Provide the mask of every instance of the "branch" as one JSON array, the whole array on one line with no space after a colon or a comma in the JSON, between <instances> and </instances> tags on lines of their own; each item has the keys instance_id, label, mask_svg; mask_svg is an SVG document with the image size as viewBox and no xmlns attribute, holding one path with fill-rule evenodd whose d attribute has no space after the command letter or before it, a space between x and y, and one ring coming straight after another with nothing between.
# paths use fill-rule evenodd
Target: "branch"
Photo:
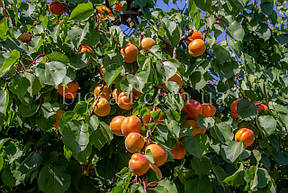
<instances>
[{"instance_id":1,"label":"branch","mask_svg":"<svg viewBox=\"0 0 288 193\"><path fill-rule=\"evenodd\" d=\"M174 47L173 54L173 58L177 58L177 50L180 46L183 40L187 39L188 37L192 35L194 30L190 30L182 36L179 42L175 48Z\"/></svg>"},{"instance_id":2,"label":"branch","mask_svg":"<svg viewBox=\"0 0 288 193\"><path fill-rule=\"evenodd\" d=\"M90 117L93 113L96 107L98 102L99 102L100 96L104 88L105 84L103 83L99 92L97 96L97 99L95 95L94 100L96 99L96 101L93 105L93 107L90 113L89 114Z\"/></svg>"}]
</instances>

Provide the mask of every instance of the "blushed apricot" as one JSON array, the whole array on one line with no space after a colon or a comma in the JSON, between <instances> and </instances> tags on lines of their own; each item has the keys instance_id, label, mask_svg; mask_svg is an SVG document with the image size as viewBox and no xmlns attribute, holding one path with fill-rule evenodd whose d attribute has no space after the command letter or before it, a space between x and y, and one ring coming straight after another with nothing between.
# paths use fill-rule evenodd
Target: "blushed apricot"
<instances>
[{"instance_id":1,"label":"blushed apricot","mask_svg":"<svg viewBox=\"0 0 288 193\"><path fill-rule=\"evenodd\" d=\"M127 110L131 110L133 106L132 103L133 103L131 95L130 97L126 97L128 96L123 92L121 92L118 97L117 102L118 106L122 109Z\"/></svg>"},{"instance_id":2,"label":"blushed apricot","mask_svg":"<svg viewBox=\"0 0 288 193\"><path fill-rule=\"evenodd\" d=\"M191 119L196 120L197 116L200 114L202 114L202 108L201 103L195 100L191 99L190 100L184 103L183 111L186 113L188 119Z\"/></svg>"},{"instance_id":3,"label":"blushed apricot","mask_svg":"<svg viewBox=\"0 0 288 193\"><path fill-rule=\"evenodd\" d=\"M125 140L125 146L128 152L132 153L136 153L134 152L139 151L144 147L145 141L144 137L139 133L132 132L130 133L129 133Z\"/></svg>"},{"instance_id":4,"label":"blushed apricot","mask_svg":"<svg viewBox=\"0 0 288 193\"><path fill-rule=\"evenodd\" d=\"M201 105L202 107L202 114L206 117L212 117L214 116L216 112L216 108L211 104L203 104Z\"/></svg>"},{"instance_id":5,"label":"blushed apricot","mask_svg":"<svg viewBox=\"0 0 288 193\"><path fill-rule=\"evenodd\" d=\"M190 43L188 47L189 51L189 54L193 56L198 56L202 55L205 51L206 50L206 46L204 41L200 39L196 39L194 40Z\"/></svg>"},{"instance_id":6,"label":"blushed apricot","mask_svg":"<svg viewBox=\"0 0 288 193\"><path fill-rule=\"evenodd\" d=\"M152 155L154 159L155 165L158 166L158 167L163 165L166 161L168 157L168 153L166 149L160 145L158 144L152 144L148 146L147 146L145 150L145 154L146 153L149 151L151 151Z\"/></svg>"},{"instance_id":7,"label":"blushed apricot","mask_svg":"<svg viewBox=\"0 0 288 193\"><path fill-rule=\"evenodd\" d=\"M121 49L121 53L125 54L124 55L124 61L128 63L132 63L136 61L137 59L138 53L139 55L139 51L138 49L134 44L128 43L125 47Z\"/></svg>"},{"instance_id":8,"label":"blushed apricot","mask_svg":"<svg viewBox=\"0 0 288 193\"><path fill-rule=\"evenodd\" d=\"M162 113L161 109L157 107L156 106L154 111L153 111L153 107L148 107L149 111L150 110L152 111L142 117L142 122L145 124L149 123L151 117L151 113L154 112L155 111L159 111L161 112L160 115L159 120L155 122L157 124L161 123L163 121L162 118Z\"/></svg>"},{"instance_id":9,"label":"blushed apricot","mask_svg":"<svg viewBox=\"0 0 288 193\"><path fill-rule=\"evenodd\" d=\"M260 102L255 102L254 105L257 106L258 110L258 114L259 113L264 110L265 111L269 111L268 106Z\"/></svg>"},{"instance_id":10,"label":"blushed apricot","mask_svg":"<svg viewBox=\"0 0 288 193\"><path fill-rule=\"evenodd\" d=\"M128 165L131 172L138 176L141 176L147 173L149 169L149 163L150 163L147 158L143 155L138 153L134 153L129 161Z\"/></svg>"},{"instance_id":11,"label":"blushed apricot","mask_svg":"<svg viewBox=\"0 0 288 193\"><path fill-rule=\"evenodd\" d=\"M111 93L110 88L107 87L107 85L104 85L103 89L100 95L100 97L106 98L108 101L111 97ZM104 84L100 84L96 86L94 90L94 96L96 97L98 96L103 85Z\"/></svg>"},{"instance_id":12,"label":"blushed apricot","mask_svg":"<svg viewBox=\"0 0 288 193\"><path fill-rule=\"evenodd\" d=\"M255 138L254 134L252 130L245 128L241 128L243 129L238 130L235 135L235 139L237 142L242 141L245 147L251 146L253 143L255 139Z\"/></svg>"},{"instance_id":13,"label":"blushed apricot","mask_svg":"<svg viewBox=\"0 0 288 193\"><path fill-rule=\"evenodd\" d=\"M111 107L108 101L106 101L108 100L104 98L100 98L94 110L94 113L99 116L103 117L106 116L110 113L111 109ZM95 105L96 101L93 103L93 107Z\"/></svg>"},{"instance_id":14,"label":"blushed apricot","mask_svg":"<svg viewBox=\"0 0 288 193\"><path fill-rule=\"evenodd\" d=\"M58 93L66 98L71 99L77 98L76 97L76 95L79 88L79 86L78 82L70 82L67 84L67 88L62 86L60 83L58 86Z\"/></svg>"},{"instance_id":15,"label":"blushed apricot","mask_svg":"<svg viewBox=\"0 0 288 193\"><path fill-rule=\"evenodd\" d=\"M124 136L121 131L121 125L123 121L126 118L123 116L117 116L115 117L111 120L110 125L109 124L110 129L113 133L114 134L118 136Z\"/></svg>"},{"instance_id":16,"label":"blushed apricot","mask_svg":"<svg viewBox=\"0 0 288 193\"><path fill-rule=\"evenodd\" d=\"M121 12L123 8L122 4L121 3L115 4L114 2L113 8L118 11Z\"/></svg>"},{"instance_id":17,"label":"blushed apricot","mask_svg":"<svg viewBox=\"0 0 288 193\"><path fill-rule=\"evenodd\" d=\"M236 118L238 118L237 109L237 105L240 100L241 99L238 99L236 100L232 103L230 107L232 115L233 116Z\"/></svg>"},{"instance_id":18,"label":"blushed apricot","mask_svg":"<svg viewBox=\"0 0 288 193\"><path fill-rule=\"evenodd\" d=\"M181 142L177 142L176 145L175 143L171 149L171 152L173 156L174 159L179 160L183 159L185 157L186 153L186 151L183 143Z\"/></svg>"},{"instance_id":19,"label":"blushed apricot","mask_svg":"<svg viewBox=\"0 0 288 193\"><path fill-rule=\"evenodd\" d=\"M187 120L180 126L183 128L188 126L192 126L192 132L191 136L193 137L198 134L203 133L207 132L205 131L207 130L202 130L198 124L197 121L193 120Z\"/></svg>"},{"instance_id":20,"label":"blushed apricot","mask_svg":"<svg viewBox=\"0 0 288 193\"><path fill-rule=\"evenodd\" d=\"M123 121L121 125L121 131L123 135L128 136L128 134L133 132L140 133L141 128L142 126L141 121L137 116L131 115L133 116L126 117Z\"/></svg>"},{"instance_id":21,"label":"blushed apricot","mask_svg":"<svg viewBox=\"0 0 288 193\"><path fill-rule=\"evenodd\" d=\"M143 38L141 42L141 48L147 51L148 51L155 45L156 45L155 39L154 41L152 38Z\"/></svg>"},{"instance_id":22,"label":"blushed apricot","mask_svg":"<svg viewBox=\"0 0 288 193\"><path fill-rule=\"evenodd\" d=\"M81 45L79 50L80 51L76 53L79 54L81 54L86 52L93 53L95 52L88 46L85 46Z\"/></svg>"}]
</instances>

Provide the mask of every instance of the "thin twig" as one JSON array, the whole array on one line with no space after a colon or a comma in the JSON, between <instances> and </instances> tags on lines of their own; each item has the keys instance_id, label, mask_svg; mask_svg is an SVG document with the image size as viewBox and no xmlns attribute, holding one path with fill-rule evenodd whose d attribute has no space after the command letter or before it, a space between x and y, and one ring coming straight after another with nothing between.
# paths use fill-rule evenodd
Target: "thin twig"
<instances>
[{"instance_id":1,"label":"thin twig","mask_svg":"<svg viewBox=\"0 0 288 193\"><path fill-rule=\"evenodd\" d=\"M142 49L141 44L143 37L144 39L145 32L141 32L140 35L139 41L139 45L140 51Z\"/></svg>"},{"instance_id":2,"label":"thin twig","mask_svg":"<svg viewBox=\"0 0 288 193\"><path fill-rule=\"evenodd\" d=\"M239 85L238 84L236 80L240 80L238 79L238 75L236 75L234 79L234 83L237 88L240 92L243 98L246 99L246 97L243 92Z\"/></svg>"},{"instance_id":3,"label":"thin twig","mask_svg":"<svg viewBox=\"0 0 288 193\"><path fill-rule=\"evenodd\" d=\"M95 104L93 104L93 107L90 113L89 114L90 117L93 113L96 107L98 102L99 102L100 96L104 88L105 84L103 83L99 92L97 98L95 102ZM94 99L95 101L95 97L96 97L95 95Z\"/></svg>"},{"instance_id":4,"label":"thin twig","mask_svg":"<svg viewBox=\"0 0 288 193\"><path fill-rule=\"evenodd\" d=\"M177 50L180 46L183 40L187 39L188 37L192 35L194 30L190 29L192 30L190 30L182 36L176 47L173 49L173 58L177 58Z\"/></svg>"}]
</instances>

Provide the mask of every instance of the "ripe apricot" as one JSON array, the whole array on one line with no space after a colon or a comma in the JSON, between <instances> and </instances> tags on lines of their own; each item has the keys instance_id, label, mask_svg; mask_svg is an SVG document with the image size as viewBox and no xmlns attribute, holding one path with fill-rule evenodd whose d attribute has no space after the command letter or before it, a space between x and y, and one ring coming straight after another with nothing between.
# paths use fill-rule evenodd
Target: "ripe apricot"
<instances>
[{"instance_id":1,"label":"ripe apricot","mask_svg":"<svg viewBox=\"0 0 288 193\"><path fill-rule=\"evenodd\" d=\"M111 120L110 125L109 124L110 129L113 133L114 134L118 136L124 136L121 131L121 125L123 121L126 118L123 116L117 116L115 117Z\"/></svg>"},{"instance_id":2,"label":"ripe apricot","mask_svg":"<svg viewBox=\"0 0 288 193\"><path fill-rule=\"evenodd\" d=\"M110 88L106 87L108 86L106 84L103 88L102 93L101 91L100 97L106 98L108 101L111 97L111 93ZM96 86L94 90L94 96L96 97L98 96L103 85L104 84L100 84Z\"/></svg>"},{"instance_id":3,"label":"ripe apricot","mask_svg":"<svg viewBox=\"0 0 288 193\"><path fill-rule=\"evenodd\" d=\"M123 92L121 92L118 97L117 102L118 106L122 109L127 110L131 110L133 106L132 105L133 101L132 100L131 94L128 98L127 95Z\"/></svg>"},{"instance_id":4,"label":"ripe apricot","mask_svg":"<svg viewBox=\"0 0 288 193\"><path fill-rule=\"evenodd\" d=\"M140 133L141 128L142 126L141 121L137 116L131 115L133 116L126 117L122 122L121 127L121 131L123 135L128 136L129 133L133 132Z\"/></svg>"},{"instance_id":5,"label":"ripe apricot","mask_svg":"<svg viewBox=\"0 0 288 193\"><path fill-rule=\"evenodd\" d=\"M168 81L172 81L176 82L179 86L179 89L181 89L183 84L183 80L179 72L178 72L170 78L169 77Z\"/></svg>"},{"instance_id":6,"label":"ripe apricot","mask_svg":"<svg viewBox=\"0 0 288 193\"><path fill-rule=\"evenodd\" d=\"M94 110L94 113L99 116L103 117L106 116L110 113L111 109L111 107L108 101L106 101L108 100L104 98L100 98ZM95 105L96 101L93 103L93 107Z\"/></svg>"},{"instance_id":7,"label":"ripe apricot","mask_svg":"<svg viewBox=\"0 0 288 193\"><path fill-rule=\"evenodd\" d=\"M76 53L79 54L81 54L86 52L93 53L95 52L88 46L85 46L81 45L79 50L80 51Z\"/></svg>"},{"instance_id":8,"label":"ripe apricot","mask_svg":"<svg viewBox=\"0 0 288 193\"><path fill-rule=\"evenodd\" d=\"M237 142L242 141L245 147L251 146L253 143L255 139L255 138L254 134L252 130L245 128L241 128L243 129L238 130L235 135L235 139Z\"/></svg>"},{"instance_id":9,"label":"ripe apricot","mask_svg":"<svg viewBox=\"0 0 288 193\"><path fill-rule=\"evenodd\" d=\"M200 114L202 114L202 108L201 103L195 100L191 99L184 103L183 111L186 113L188 119L191 119L196 120L197 116Z\"/></svg>"},{"instance_id":10,"label":"ripe apricot","mask_svg":"<svg viewBox=\"0 0 288 193\"><path fill-rule=\"evenodd\" d=\"M155 111L159 111L161 112L160 115L159 120L155 122L157 124L161 123L163 121L162 118L162 113L161 109L157 107L156 106L154 111L153 111L153 107L148 107L149 111L150 110L152 111L142 117L142 122L145 124L149 123L151 117L151 113L154 112Z\"/></svg>"},{"instance_id":11,"label":"ripe apricot","mask_svg":"<svg viewBox=\"0 0 288 193\"><path fill-rule=\"evenodd\" d=\"M123 7L121 3L117 4L114 4L113 7L114 9L120 12L122 11Z\"/></svg>"},{"instance_id":12,"label":"ripe apricot","mask_svg":"<svg viewBox=\"0 0 288 193\"><path fill-rule=\"evenodd\" d=\"M150 150L154 159L155 165L158 166L158 167L163 165L166 161L168 157L168 153L166 149L160 145L158 144L152 144L148 146L147 146L145 150L145 154L146 153Z\"/></svg>"},{"instance_id":13,"label":"ripe apricot","mask_svg":"<svg viewBox=\"0 0 288 193\"><path fill-rule=\"evenodd\" d=\"M232 117L233 116L236 118L238 118L237 109L237 105L240 100L241 99L238 99L236 100L232 103L230 107L232 113Z\"/></svg>"},{"instance_id":14,"label":"ripe apricot","mask_svg":"<svg viewBox=\"0 0 288 193\"><path fill-rule=\"evenodd\" d=\"M117 102L119 94L118 89L114 89L112 93L112 98L115 99L116 103Z\"/></svg>"},{"instance_id":15,"label":"ripe apricot","mask_svg":"<svg viewBox=\"0 0 288 193\"><path fill-rule=\"evenodd\" d=\"M61 117L65 112L64 110L60 109L56 112L56 123L54 125L55 128L58 129L59 129L59 121Z\"/></svg>"},{"instance_id":16,"label":"ripe apricot","mask_svg":"<svg viewBox=\"0 0 288 193\"><path fill-rule=\"evenodd\" d=\"M202 130L198 124L195 120L187 120L180 126L183 128L188 126L192 126L192 132L191 136L194 137L196 135L201 133L205 133L206 131L207 130Z\"/></svg>"},{"instance_id":17,"label":"ripe apricot","mask_svg":"<svg viewBox=\"0 0 288 193\"><path fill-rule=\"evenodd\" d=\"M77 92L79 88L79 86L78 82L70 82L67 84L67 88L63 87L60 83L58 86L58 93L66 98L70 99L74 99L76 96Z\"/></svg>"},{"instance_id":18,"label":"ripe apricot","mask_svg":"<svg viewBox=\"0 0 288 193\"><path fill-rule=\"evenodd\" d=\"M201 39L196 39L194 40L190 43L188 47L189 51L189 54L193 56L199 56L203 54L205 52L206 48L205 42Z\"/></svg>"},{"instance_id":19,"label":"ripe apricot","mask_svg":"<svg viewBox=\"0 0 288 193\"><path fill-rule=\"evenodd\" d=\"M267 105L264 104L260 102L255 102L254 105L257 106L258 110L258 114L259 113L263 110L268 111L269 110Z\"/></svg>"},{"instance_id":20,"label":"ripe apricot","mask_svg":"<svg viewBox=\"0 0 288 193\"><path fill-rule=\"evenodd\" d=\"M191 36L190 36L184 41L189 45L191 42L192 41L196 39L202 39L203 41L202 33L199 31L194 31Z\"/></svg>"},{"instance_id":21,"label":"ripe apricot","mask_svg":"<svg viewBox=\"0 0 288 193\"><path fill-rule=\"evenodd\" d=\"M202 107L202 114L206 117L213 117L215 115L216 111L216 107L211 104L203 104L201 105Z\"/></svg>"},{"instance_id":22,"label":"ripe apricot","mask_svg":"<svg viewBox=\"0 0 288 193\"><path fill-rule=\"evenodd\" d=\"M149 169L149 163L150 163L147 158L143 155L139 153L134 153L129 161L128 165L131 172L138 176L141 176L147 173Z\"/></svg>"},{"instance_id":23,"label":"ripe apricot","mask_svg":"<svg viewBox=\"0 0 288 193\"><path fill-rule=\"evenodd\" d=\"M65 6L66 4L62 2L56 1L51 1L48 5L49 10L52 14L59 15L64 14L65 12Z\"/></svg>"},{"instance_id":24,"label":"ripe apricot","mask_svg":"<svg viewBox=\"0 0 288 193\"><path fill-rule=\"evenodd\" d=\"M128 43L125 47L121 49L121 53L125 54L124 55L124 61L128 63L132 63L136 61L137 59L138 53L139 55L139 51L138 49L134 44Z\"/></svg>"},{"instance_id":25,"label":"ripe apricot","mask_svg":"<svg viewBox=\"0 0 288 193\"><path fill-rule=\"evenodd\" d=\"M17 39L25 43L29 42L30 40L31 42L32 34L28 32L24 32L26 33L21 34Z\"/></svg>"},{"instance_id":26,"label":"ripe apricot","mask_svg":"<svg viewBox=\"0 0 288 193\"><path fill-rule=\"evenodd\" d=\"M186 153L186 151L183 143L181 142L177 142L176 145L175 143L171 149L171 152L173 156L174 159L179 160L183 159L185 157Z\"/></svg>"},{"instance_id":27,"label":"ripe apricot","mask_svg":"<svg viewBox=\"0 0 288 193\"><path fill-rule=\"evenodd\" d=\"M132 153L136 153L134 152L139 151L144 147L145 141L144 137L139 133L134 132L130 132L132 133L129 133L125 140L125 146L128 152Z\"/></svg>"},{"instance_id":28,"label":"ripe apricot","mask_svg":"<svg viewBox=\"0 0 288 193\"><path fill-rule=\"evenodd\" d=\"M143 38L141 42L141 48L147 51L148 51L155 45L156 45L155 39L154 41L152 38Z\"/></svg>"},{"instance_id":29,"label":"ripe apricot","mask_svg":"<svg viewBox=\"0 0 288 193\"><path fill-rule=\"evenodd\" d=\"M104 65L101 65L100 69L100 73L103 78L104 78L104 74L106 69Z\"/></svg>"}]
</instances>

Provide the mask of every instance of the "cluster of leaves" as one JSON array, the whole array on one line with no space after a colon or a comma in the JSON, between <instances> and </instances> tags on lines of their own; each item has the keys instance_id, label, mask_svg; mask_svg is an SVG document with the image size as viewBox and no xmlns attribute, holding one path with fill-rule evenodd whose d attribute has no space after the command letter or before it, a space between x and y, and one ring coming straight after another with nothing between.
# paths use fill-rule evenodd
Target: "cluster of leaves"
<instances>
[{"instance_id":1,"label":"cluster of leaves","mask_svg":"<svg viewBox=\"0 0 288 193\"><path fill-rule=\"evenodd\" d=\"M42 191L46 193L83 192L133 192L145 192L140 184L130 184L133 178L126 165L131 155L125 151L123 138L113 136L108 126L113 116L134 114L142 117L147 111L147 106L157 106L164 110L163 123L157 125L151 124L151 138L169 151L169 160L161 168L164 178L158 185L149 192L266 192L287 192L288 154L288 107L287 51L288 36L285 23L287 10L285 1L262 0L260 4L250 0L190 0L185 10L171 10L167 12L155 7L155 0L131 0L123 1L123 12L113 11L115 17L106 20L100 19L95 6L112 6L113 2L97 0L75 0L68 3L65 15L50 15L46 1L29 1L5 0L2 5L9 17L0 16L0 123L1 127L0 152L1 192L31 192ZM119 88L129 94L133 88L145 94L135 101L131 112L122 110L114 103L110 115L104 118L88 115L93 97L93 88L103 81L112 88ZM184 79L183 87L189 97L202 102L210 102L218 108L214 118L197 117L197 121L202 129L207 129L206 134L190 137L191 129L181 129L180 125L185 121L186 117L181 111L185 101L177 93L179 86L167 80L178 71ZM172 57L174 48L178 46L183 34L193 27L205 33L207 50L201 57L193 57L188 54L187 47L183 42L177 52L177 58ZM141 31L158 42L149 52L141 51L135 64L124 63L120 50L129 41L138 46ZM256 138L253 146L245 149L242 143L233 141L236 129L244 127L254 130ZM77 98L73 101L65 99L57 93L57 85L77 81L80 86ZM185 136L184 144L188 155L182 161L174 161L169 150L180 138ZM242 98L237 107L239 119L232 118L229 106L236 98ZM54 129L55 113L59 108L66 111L59 123L60 130ZM269 111L259 113L253 104L256 100L269 105ZM26 31L33 34L30 44L21 42L17 38ZM81 45L90 46L95 53L76 54ZM159 87L164 82L170 91L168 93L159 92ZM129 35L120 27L121 23L128 24ZM100 74L101 64L106 67L104 79ZM216 42L221 37L224 41ZM143 133L147 129L143 126Z\"/></svg>"}]
</instances>

